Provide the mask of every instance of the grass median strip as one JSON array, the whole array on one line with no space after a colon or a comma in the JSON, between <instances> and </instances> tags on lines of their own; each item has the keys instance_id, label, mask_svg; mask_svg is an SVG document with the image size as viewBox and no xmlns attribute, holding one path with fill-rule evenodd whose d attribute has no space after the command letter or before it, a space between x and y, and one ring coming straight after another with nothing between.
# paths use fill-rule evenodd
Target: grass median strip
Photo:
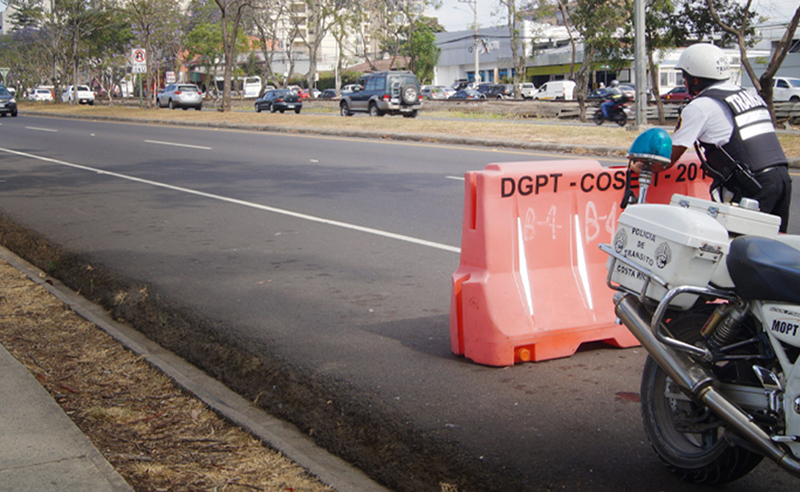
<instances>
[{"instance_id":1,"label":"grass median strip","mask_svg":"<svg viewBox=\"0 0 800 492\"><path fill-rule=\"evenodd\" d=\"M328 492L332 490L309 475L300 467L244 431L219 417L196 398L180 389L168 378L122 346L105 333L70 310L60 301L4 261L0 260L0 343L30 371L131 486L138 491L171 490L197 491L220 490L243 490Z\"/></svg>"}]
</instances>

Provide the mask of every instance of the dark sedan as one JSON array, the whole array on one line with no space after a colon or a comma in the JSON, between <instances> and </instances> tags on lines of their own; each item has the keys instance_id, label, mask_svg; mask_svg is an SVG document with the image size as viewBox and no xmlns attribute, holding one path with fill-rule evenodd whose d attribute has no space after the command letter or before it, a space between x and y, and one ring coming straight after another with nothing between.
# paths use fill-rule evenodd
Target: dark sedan
<instances>
[{"instance_id":1,"label":"dark sedan","mask_svg":"<svg viewBox=\"0 0 800 492\"><path fill-rule=\"evenodd\" d=\"M609 89L605 88L598 88L593 91L587 96L586 100L605 100L607 97Z\"/></svg>"},{"instance_id":2,"label":"dark sedan","mask_svg":"<svg viewBox=\"0 0 800 492\"><path fill-rule=\"evenodd\" d=\"M448 100L485 100L486 96L478 91L470 89L463 89L458 91L454 94L449 97L448 96Z\"/></svg>"},{"instance_id":3,"label":"dark sedan","mask_svg":"<svg viewBox=\"0 0 800 492\"><path fill-rule=\"evenodd\" d=\"M277 89L268 91L260 98L255 101L255 111L260 112L263 110L268 110L273 113L277 111L283 113L288 110L292 110L299 115L302 108L302 103L297 93L291 90L285 89Z\"/></svg>"},{"instance_id":4,"label":"dark sedan","mask_svg":"<svg viewBox=\"0 0 800 492\"><path fill-rule=\"evenodd\" d=\"M4 117L9 113L12 117L16 117L18 113L17 109L17 105L16 101L14 97L8 90L5 86L0 86L0 115Z\"/></svg>"}]
</instances>

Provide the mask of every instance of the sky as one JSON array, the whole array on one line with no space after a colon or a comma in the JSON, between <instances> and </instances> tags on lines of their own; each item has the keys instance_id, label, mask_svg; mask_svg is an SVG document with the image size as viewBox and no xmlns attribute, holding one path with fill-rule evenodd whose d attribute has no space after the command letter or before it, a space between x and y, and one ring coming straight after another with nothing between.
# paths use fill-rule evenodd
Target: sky
<instances>
[{"instance_id":1,"label":"sky","mask_svg":"<svg viewBox=\"0 0 800 492\"><path fill-rule=\"evenodd\" d=\"M498 10L498 0L441 0L442 8L428 12L433 17L438 17L440 24L449 32L471 29L474 18L472 7L475 1L477 1L478 22L481 27L488 27L503 23L503 18L493 13ZM788 22L791 18L798 6L797 0L753 0L756 11L763 15L770 17L770 22Z\"/></svg>"}]
</instances>

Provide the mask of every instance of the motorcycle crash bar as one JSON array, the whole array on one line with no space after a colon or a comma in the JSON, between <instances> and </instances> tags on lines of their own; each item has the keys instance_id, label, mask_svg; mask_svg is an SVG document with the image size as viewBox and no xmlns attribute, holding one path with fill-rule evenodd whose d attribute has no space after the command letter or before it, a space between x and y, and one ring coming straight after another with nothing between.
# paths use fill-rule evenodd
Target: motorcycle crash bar
<instances>
[{"instance_id":1,"label":"motorcycle crash bar","mask_svg":"<svg viewBox=\"0 0 800 492\"><path fill-rule=\"evenodd\" d=\"M694 398L708 407L720 418L730 425L736 432L758 448L765 456L771 459L794 476L800 478L800 461L778 444L772 441L769 435L753 422L750 417L715 388L716 379L711 373L685 353L674 349L661 342L651 328L651 316L646 307L633 294L618 292L614 295L615 312L624 325L629 329L659 366L667 375Z\"/></svg>"}]
</instances>

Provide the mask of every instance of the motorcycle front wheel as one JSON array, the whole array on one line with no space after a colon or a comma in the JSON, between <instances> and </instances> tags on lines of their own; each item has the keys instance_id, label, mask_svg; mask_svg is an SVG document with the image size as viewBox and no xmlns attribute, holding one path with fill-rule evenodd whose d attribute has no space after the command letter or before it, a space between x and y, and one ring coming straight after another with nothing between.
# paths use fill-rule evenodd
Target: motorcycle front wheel
<instances>
[{"instance_id":1,"label":"motorcycle front wheel","mask_svg":"<svg viewBox=\"0 0 800 492\"><path fill-rule=\"evenodd\" d=\"M759 464L763 456L733 444L724 435L731 430L706 407L698 404L682 393L678 387L649 356L646 361L641 384L641 402L644 427L651 445L665 465L685 481L703 484L723 484L743 477ZM677 339L693 344L701 340L700 330L711 311L702 308L699 312L692 312L679 316L668 323L668 329Z\"/></svg>"},{"instance_id":2,"label":"motorcycle front wheel","mask_svg":"<svg viewBox=\"0 0 800 492\"><path fill-rule=\"evenodd\" d=\"M601 111L598 110L594 115L593 120L594 118L594 122L598 125L602 125L605 119Z\"/></svg>"}]
</instances>

